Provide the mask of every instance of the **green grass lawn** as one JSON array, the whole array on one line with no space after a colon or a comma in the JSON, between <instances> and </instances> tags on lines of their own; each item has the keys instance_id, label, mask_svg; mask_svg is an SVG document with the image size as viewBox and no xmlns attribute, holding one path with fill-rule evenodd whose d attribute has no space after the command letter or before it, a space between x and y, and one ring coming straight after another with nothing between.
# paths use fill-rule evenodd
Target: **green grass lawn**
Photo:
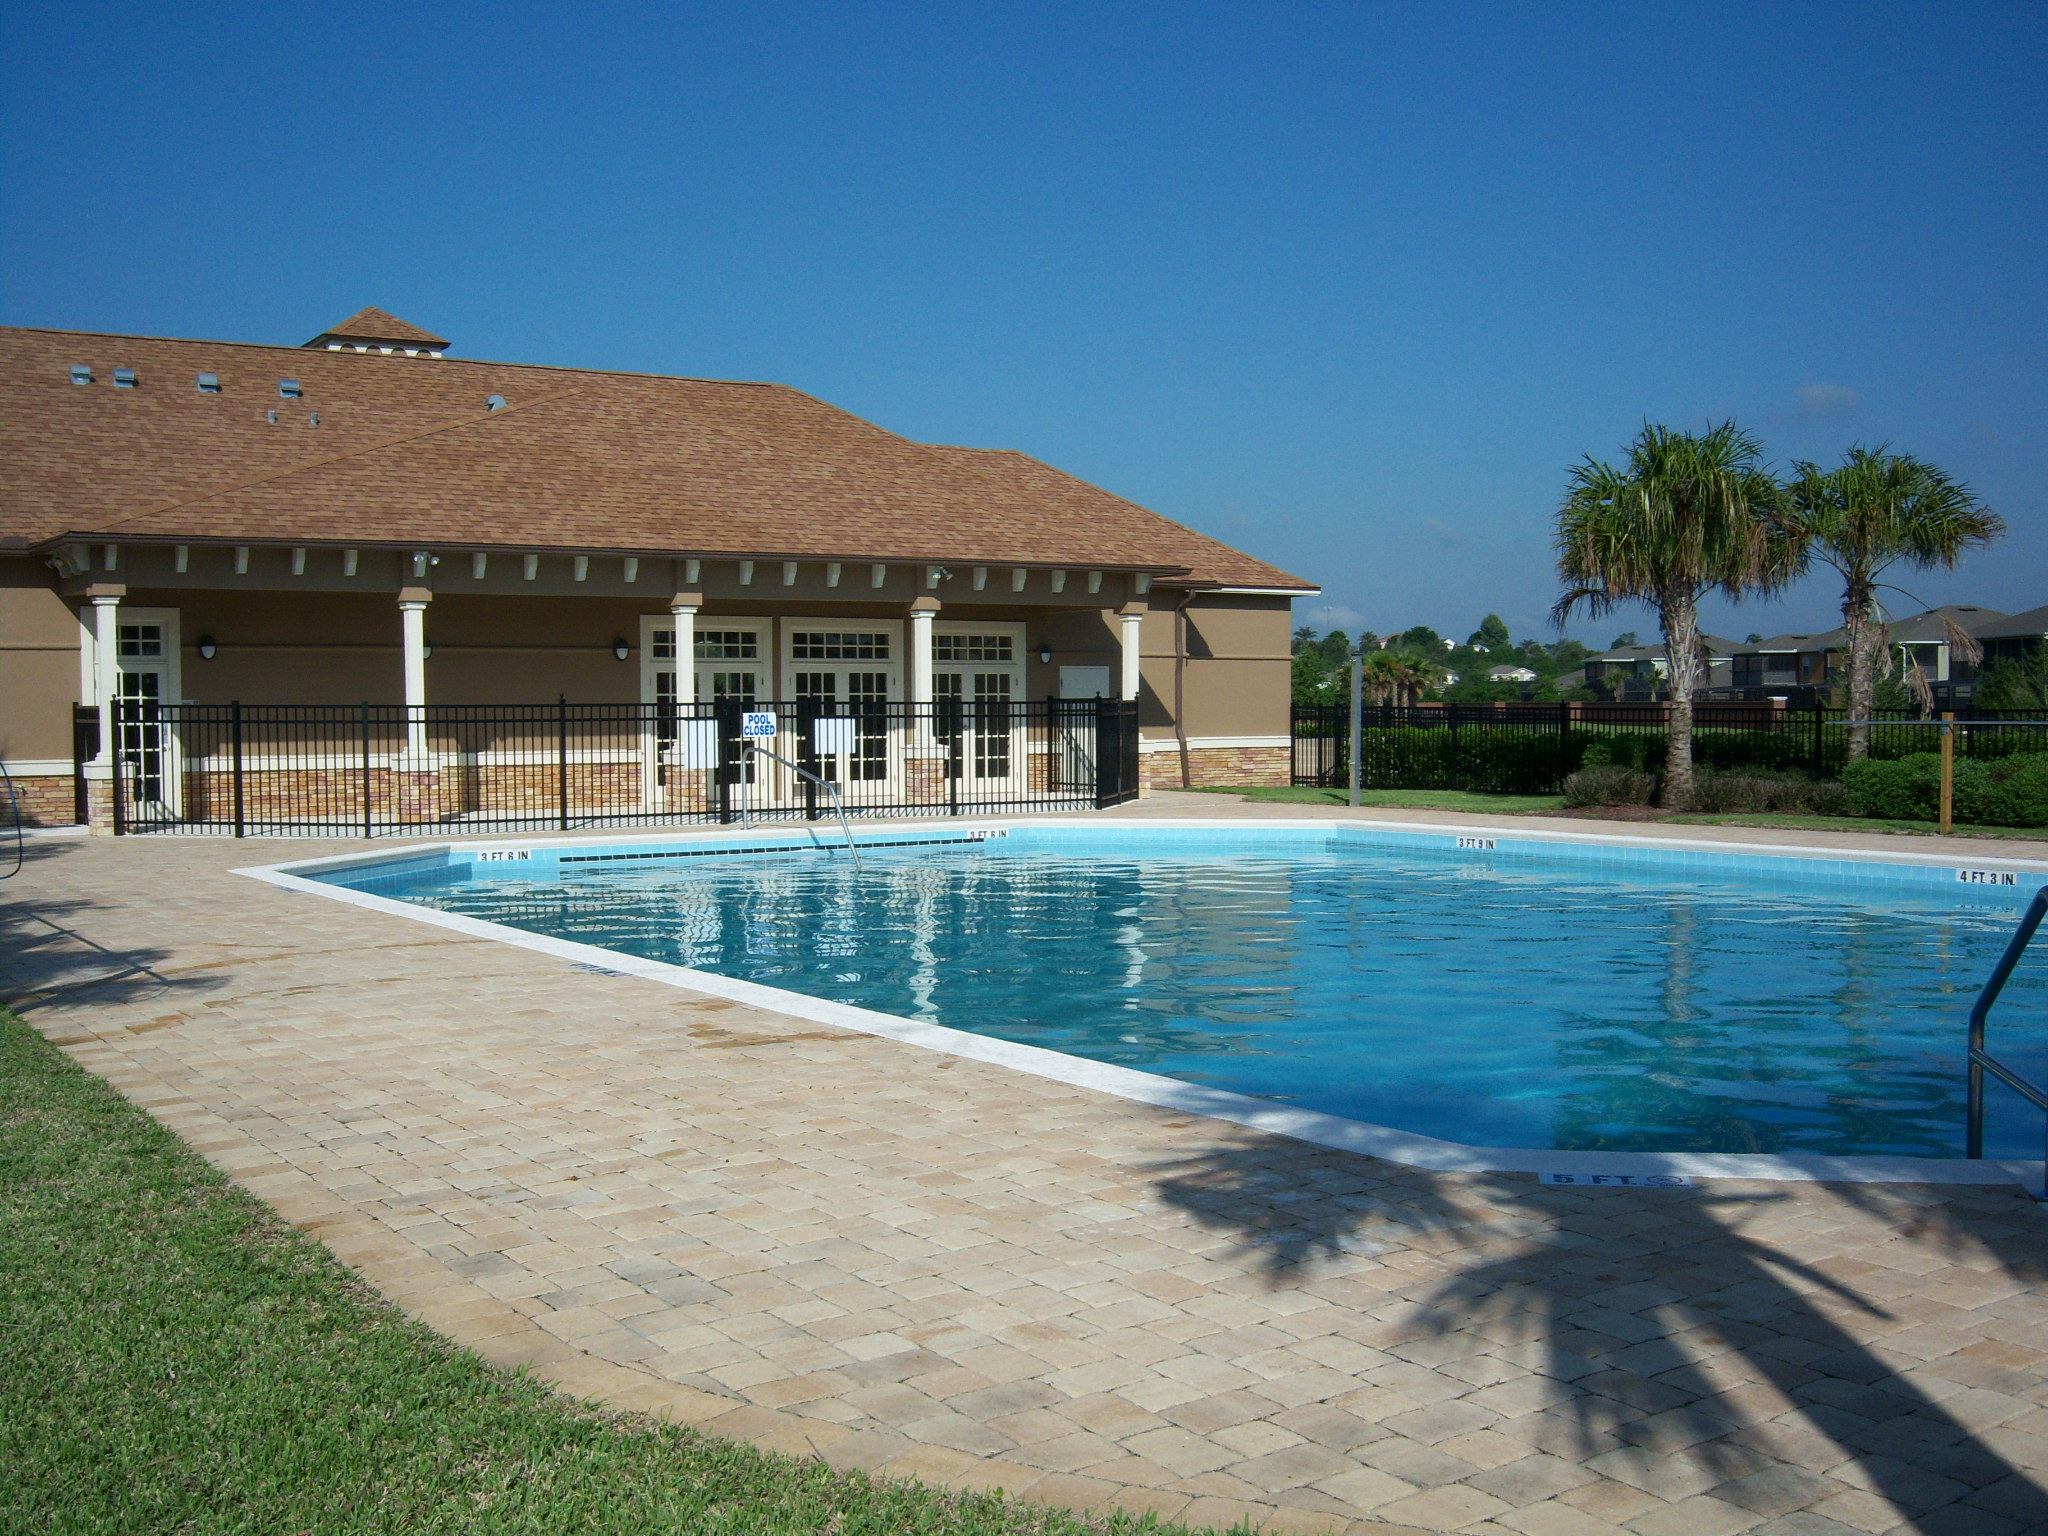
<instances>
[{"instance_id":1,"label":"green grass lawn","mask_svg":"<svg viewBox=\"0 0 2048 1536\"><path fill-rule=\"evenodd\" d=\"M0 1009L0 1531L30 1533L247 1533L251 1536L353 1536L357 1533L785 1533L1081 1536L1090 1532L1181 1529L1117 1517L1092 1521L990 1495L956 1495L764 1453L646 1418L578 1404L460 1349L386 1303L322 1248L227 1182L176 1138Z\"/></svg>"},{"instance_id":2,"label":"green grass lawn","mask_svg":"<svg viewBox=\"0 0 2048 1536\"><path fill-rule=\"evenodd\" d=\"M1430 790L1361 790L1361 805L1437 809L1460 812L1517 815L1550 815L1566 810L1562 796L1506 795ZM1936 836L1934 823L1866 818L1754 813L1663 815L1650 820L1675 824L1744 826ZM1264 786L1260 787L1203 789L1197 792L1235 795L1252 801L1328 805L1348 805L1348 791L1328 788ZM1979 838L2048 840L2048 829L1991 827L1956 825L1952 836Z\"/></svg>"},{"instance_id":3,"label":"green grass lawn","mask_svg":"<svg viewBox=\"0 0 2048 1536\"><path fill-rule=\"evenodd\" d=\"M1939 835L1937 825L1931 822L1869 818L1760 813L1681 814L1663 819L1680 824L1751 826L1846 832L1861 832L1931 836ZM1956 824L1949 835L1960 837L2048 841L2048 828L2010 828Z\"/></svg>"},{"instance_id":4,"label":"green grass lawn","mask_svg":"<svg viewBox=\"0 0 2048 1536\"><path fill-rule=\"evenodd\" d=\"M1563 808L1562 796L1484 794L1452 791L1416 790L1361 790L1360 805L1435 809L1502 814L1540 814ZM1287 803L1349 805L1348 790L1310 787L1261 786L1245 788L1203 790L1199 792L1239 795L1248 800Z\"/></svg>"}]
</instances>

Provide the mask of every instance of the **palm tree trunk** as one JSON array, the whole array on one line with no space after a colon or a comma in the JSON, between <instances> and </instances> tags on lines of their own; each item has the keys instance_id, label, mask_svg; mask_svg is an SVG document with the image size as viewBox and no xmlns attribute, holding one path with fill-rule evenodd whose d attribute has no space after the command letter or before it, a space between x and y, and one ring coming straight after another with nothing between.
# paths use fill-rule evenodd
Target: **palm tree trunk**
<instances>
[{"instance_id":1,"label":"palm tree trunk","mask_svg":"<svg viewBox=\"0 0 2048 1536\"><path fill-rule=\"evenodd\" d=\"M1682 811L1691 807L1693 772L1693 698L1700 681L1700 644L1695 597L1690 588L1666 593L1659 606L1666 646L1670 700L1670 715L1663 803L1665 809Z\"/></svg>"},{"instance_id":2,"label":"palm tree trunk","mask_svg":"<svg viewBox=\"0 0 2048 1536\"><path fill-rule=\"evenodd\" d=\"M1850 721L1845 754L1850 763L1866 758L1869 746L1869 722L1874 705L1874 693L1880 652L1889 639L1872 614L1872 594L1867 583L1852 580L1844 599L1843 609L1847 647L1847 708Z\"/></svg>"}]
</instances>

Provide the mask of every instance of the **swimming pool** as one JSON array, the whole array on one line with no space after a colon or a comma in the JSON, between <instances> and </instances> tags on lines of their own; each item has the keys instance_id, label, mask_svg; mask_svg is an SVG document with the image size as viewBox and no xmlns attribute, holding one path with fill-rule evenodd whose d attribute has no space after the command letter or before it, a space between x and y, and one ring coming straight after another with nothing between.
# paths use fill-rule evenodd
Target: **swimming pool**
<instances>
[{"instance_id":1,"label":"swimming pool","mask_svg":"<svg viewBox=\"0 0 2048 1536\"><path fill-rule=\"evenodd\" d=\"M802 835L460 846L301 871L330 886L511 929L1448 1142L1582 1152L1745 1153L1952 1158L1961 1156L1963 1018L2043 870L1776 854L1323 824L1250 827L1030 823L865 837L859 870L829 840ZM1993 1157L2038 1157L2039 1122L1996 1089L1989 1151ZM2033 960L2010 983L2000 1018L2038 1021L2048 994L2048 964ZM2048 1063L2040 1030L2006 1029L1995 1048L2038 1081Z\"/></svg>"}]
</instances>

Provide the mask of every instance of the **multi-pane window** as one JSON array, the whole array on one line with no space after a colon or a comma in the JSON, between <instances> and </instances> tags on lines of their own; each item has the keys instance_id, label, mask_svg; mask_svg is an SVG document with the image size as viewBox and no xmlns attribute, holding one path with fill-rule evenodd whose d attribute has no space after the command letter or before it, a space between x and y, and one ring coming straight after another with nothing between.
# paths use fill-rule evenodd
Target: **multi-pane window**
<instances>
[{"instance_id":1,"label":"multi-pane window","mask_svg":"<svg viewBox=\"0 0 2048 1536\"><path fill-rule=\"evenodd\" d=\"M120 624L117 631L118 654L125 658L157 658L163 655L163 630L159 624Z\"/></svg>"},{"instance_id":2,"label":"multi-pane window","mask_svg":"<svg viewBox=\"0 0 2048 1536\"><path fill-rule=\"evenodd\" d=\"M695 655L698 660L757 660L759 656L757 635L751 630L709 630L697 632L695 640Z\"/></svg>"},{"instance_id":3,"label":"multi-pane window","mask_svg":"<svg viewBox=\"0 0 2048 1536\"><path fill-rule=\"evenodd\" d=\"M888 674L884 672L847 672L845 676L849 710L859 721L855 753L848 764L850 778L859 781L880 781L888 776L887 737ZM859 637L882 641L881 655L886 657L886 636Z\"/></svg>"},{"instance_id":4,"label":"multi-pane window","mask_svg":"<svg viewBox=\"0 0 2048 1536\"><path fill-rule=\"evenodd\" d=\"M885 633L829 632L800 632L791 635L792 657L799 660L888 660L890 655L889 636Z\"/></svg>"},{"instance_id":5,"label":"multi-pane window","mask_svg":"<svg viewBox=\"0 0 2048 1536\"><path fill-rule=\"evenodd\" d=\"M650 654L652 660L674 662L676 655L676 643L674 630L657 630L651 632Z\"/></svg>"},{"instance_id":6,"label":"multi-pane window","mask_svg":"<svg viewBox=\"0 0 2048 1536\"><path fill-rule=\"evenodd\" d=\"M1008 634L954 634L935 634L933 641L934 661L941 662L1009 663L1014 661L1014 639Z\"/></svg>"}]
</instances>

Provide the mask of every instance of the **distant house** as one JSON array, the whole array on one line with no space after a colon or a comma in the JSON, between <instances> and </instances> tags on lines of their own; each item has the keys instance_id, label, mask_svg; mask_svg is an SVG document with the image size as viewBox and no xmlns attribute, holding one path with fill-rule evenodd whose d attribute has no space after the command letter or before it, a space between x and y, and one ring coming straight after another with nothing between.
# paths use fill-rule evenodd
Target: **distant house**
<instances>
[{"instance_id":1,"label":"distant house","mask_svg":"<svg viewBox=\"0 0 2048 1536\"><path fill-rule=\"evenodd\" d=\"M1978 605L1944 605L1888 625L1896 667L1901 671L1917 662L1940 699L1966 703L1977 668L1952 650L1949 623L1985 643L1987 634L2006 639L2006 625L2017 622L2015 645L2024 644L2024 637L2048 630L2048 609L2039 609L2014 621L1999 611ZM1841 685L1846 674L1847 633L1840 627L1823 632L1785 634L1736 647L1732 660L1731 688L1749 697L1777 697L1802 702L1818 702L1818 691ZM1989 643L1984 644L1987 661L1994 654Z\"/></svg>"},{"instance_id":2,"label":"distant house","mask_svg":"<svg viewBox=\"0 0 2048 1536\"><path fill-rule=\"evenodd\" d=\"M1666 697L1669 665L1665 646L1623 646L1586 658L1583 675L1588 685L1628 700L1652 701ZM1703 634L1700 639L1707 652L1708 670L1703 686L1722 689L1730 683L1730 659L1738 645L1725 637Z\"/></svg>"},{"instance_id":3,"label":"distant house","mask_svg":"<svg viewBox=\"0 0 2048 1536\"><path fill-rule=\"evenodd\" d=\"M1503 683L1532 683L1538 680L1538 673L1524 666L1510 664L1497 666L1488 669L1484 675L1489 682Z\"/></svg>"},{"instance_id":4,"label":"distant house","mask_svg":"<svg viewBox=\"0 0 2048 1536\"><path fill-rule=\"evenodd\" d=\"M2042 606L2014 615L1998 618L1972 628L1971 632L1983 647L1985 664L2002 660L2010 661L2023 659L2031 648L2048 642L2048 606Z\"/></svg>"},{"instance_id":5,"label":"distant house","mask_svg":"<svg viewBox=\"0 0 2048 1536\"><path fill-rule=\"evenodd\" d=\"M1731 657L1730 687L1752 695L1790 697L1793 690L1824 688L1831 682L1830 657L1843 643L1843 631L1838 629L1820 633L1787 633L1736 647Z\"/></svg>"}]
</instances>

